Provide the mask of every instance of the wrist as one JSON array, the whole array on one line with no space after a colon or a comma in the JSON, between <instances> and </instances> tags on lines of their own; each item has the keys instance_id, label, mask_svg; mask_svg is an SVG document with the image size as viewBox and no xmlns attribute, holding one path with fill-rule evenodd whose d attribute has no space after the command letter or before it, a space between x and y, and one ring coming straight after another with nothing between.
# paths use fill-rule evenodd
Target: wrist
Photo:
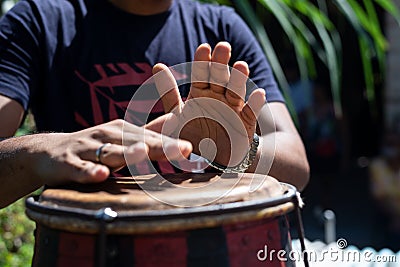
<instances>
[{"instance_id":1,"label":"wrist","mask_svg":"<svg viewBox=\"0 0 400 267\"><path fill-rule=\"evenodd\" d=\"M30 179L33 183L41 184L42 185L48 182L49 178L53 178L52 175L52 170L55 164L54 160L54 156L52 152L61 146L54 144L55 140L59 139L65 133L40 133L18 137L15 141L18 139L18 152L20 159L21 164L23 164L25 171L29 173Z\"/></svg>"},{"instance_id":2,"label":"wrist","mask_svg":"<svg viewBox=\"0 0 400 267\"><path fill-rule=\"evenodd\" d=\"M230 167L222 165L216 162L210 162L210 161L206 159L206 162L212 167L216 169L225 173L242 173L246 171L252 164L256 157L258 149L259 143L259 137L255 132L253 138L248 151L242 161L238 164L236 166Z\"/></svg>"}]
</instances>

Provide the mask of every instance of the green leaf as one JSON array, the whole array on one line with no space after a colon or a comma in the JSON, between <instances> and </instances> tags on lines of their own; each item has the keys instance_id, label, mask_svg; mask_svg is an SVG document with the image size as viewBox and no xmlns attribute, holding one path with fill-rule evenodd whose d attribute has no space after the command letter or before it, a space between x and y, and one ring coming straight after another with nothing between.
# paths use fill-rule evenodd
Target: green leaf
<instances>
[{"instance_id":1,"label":"green leaf","mask_svg":"<svg viewBox=\"0 0 400 267\"><path fill-rule=\"evenodd\" d=\"M302 31L298 31L296 25L297 24L292 22L295 21L299 24L301 24L306 28L297 15L290 10L287 6L281 3L281 1L269 0L259 0L259 2L271 12L276 18L280 23L289 40L293 45L299 67L302 78L309 77L308 66L313 66L312 61L313 61L312 56L309 45L305 44L303 37L309 40L312 39L315 44L315 39L311 34L308 36L302 36ZM310 34L310 31L306 32Z\"/></svg>"},{"instance_id":2,"label":"green leaf","mask_svg":"<svg viewBox=\"0 0 400 267\"><path fill-rule=\"evenodd\" d=\"M273 47L267 34L264 27L252 8L248 0L232 0L239 13L243 16L244 19L252 30L257 38L267 57L279 85L286 100L287 105L295 123L298 125L298 119L292 102L290 96L289 90L289 86L279 61Z\"/></svg>"},{"instance_id":3,"label":"green leaf","mask_svg":"<svg viewBox=\"0 0 400 267\"><path fill-rule=\"evenodd\" d=\"M367 40L360 38L359 40L361 57L362 61L366 87L366 94L368 102L369 102L371 112L375 117L377 114L377 109L375 103L374 76L372 64L371 59L370 49L369 49Z\"/></svg>"},{"instance_id":4,"label":"green leaf","mask_svg":"<svg viewBox=\"0 0 400 267\"><path fill-rule=\"evenodd\" d=\"M394 18L397 22L400 27L400 14L399 10L394 3L390 0L375 0L376 3L380 6Z\"/></svg>"},{"instance_id":5,"label":"green leaf","mask_svg":"<svg viewBox=\"0 0 400 267\"><path fill-rule=\"evenodd\" d=\"M244 1L234 0L234 5L242 15L254 32L266 53L278 82L282 89L286 98L290 101L287 82L267 34L260 20L260 16L267 14L276 18L294 49L302 78L309 76L318 75L313 58L315 54L327 67L330 75L330 81L336 114L340 116L342 112L340 96L342 73L342 46L340 36L334 25L331 21L327 3L333 3L355 31L357 36L363 68L366 90L366 94L372 109L375 96L374 88L375 82L373 63L376 59L379 64L379 70L382 76L385 68L386 52L388 44L380 25L380 20L377 13L376 6L380 7L394 17L400 26L400 12L391 0L317 0L318 5L313 4L313 1L299 0L257 0L265 10L259 9L255 12L250 4L249 0Z\"/></svg>"},{"instance_id":6,"label":"green leaf","mask_svg":"<svg viewBox=\"0 0 400 267\"><path fill-rule=\"evenodd\" d=\"M363 36L366 40L370 39L366 32L362 26L361 21L363 18L358 17L356 12L353 8L353 6L349 4L349 1L345 0L334 0L334 2L337 6L342 12L348 20L356 32L359 37ZM373 46L373 44L371 41L370 45Z\"/></svg>"},{"instance_id":7,"label":"green leaf","mask_svg":"<svg viewBox=\"0 0 400 267\"><path fill-rule=\"evenodd\" d=\"M382 32L379 27L379 21L377 18L375 10L372 5L371 0L364 0L364 4L367 4L365 12L358 2L354 0L347 0L353 11L353 15L357 17L354 21L358 22L363 31L365 31L371 36L370 38L374 45L376 49L386 50L387 46L386 40ZM369 11L370 13L366 13Z\"/></svg>"},{"instance_id":8,"label":"green leaf","mask_svg":"<svg viewBox=\"0 0 400 267\"><path fill-rule=\"evenodd\" d=\"M322 26L317 24L316 27L323 41L323 42L327 56L327 66L329 70L331 87L334 103L335 113L338 118L342 118L342 108L340 95L341 73L340 75L341 70L338 63L336 51L332 41L327 32Z\"/></svg>"},{"instance_id":9,"label":"green leaf","mask_svg":"<svg viewBox=\"0 0 400 267\"><path fill-rule=\"evenodd\" d=\"M332 39L329 29L338 37L339 35L334 30L330 21L322 11L309 2L299 1L289 1L296 4L291 5L301 12L312 21L322 42L323 48L319 44L314 36L299 17L287 7L282 7L285 11L291 22L309 41L312 40L311 44L313 48L316 48L316 52L320 59L324 62L328 69L330 74L330 81L334 100L335 112L338 117L342 117L342 109L340 97L341 71L341 65L339 64L337 51L341 54L340 44L338 49L336 51L337 42ZM296 46L300 44L299 40L297 40ZM326 2L319 1L321 4Z\"/></svg>"},{"instance_id":10,"label":"green leaf","mask_svg":"<svg viewBox=\"0 0 400 267\"><path fill-rule=\"evenodd\" d=\"M385 69L385 56L384 52L386 51L388 46L386 40L387 39L383 36L382 31L380 27L380 23L373 3L371 0L364 0L364 5L366 8L367 13L371 23L373 26L371 27L374 33L376 33L372 36L376 38L382 39L383 44L382 48L381 46L377 46L376 49L376 56L378 60L379 66L382 71Z\"/></svg>"},{"instance_id":11,"label":"green leaf","mask_svg":"<svg viewBox=\"0 0 400 267\"><path fill-rule=\"evenodd\" d=\"M343 0L337 0L336 2L343 11L357 33L360 51L361 60L363 66L364 78L366 89L366 94L370 107L371 113L377 115L377 110L375 102L375 86L374 73L372 64L373 64L372 60L377 57L381 74L384 71L386 58L385 53L387 47L387 43L381 29L380 29L378 17L374 6L371 0L364 0L364 3L366 11L364 11L360 5L356 1L352 0L345 1Z\"/></svg>"}]
</instances>

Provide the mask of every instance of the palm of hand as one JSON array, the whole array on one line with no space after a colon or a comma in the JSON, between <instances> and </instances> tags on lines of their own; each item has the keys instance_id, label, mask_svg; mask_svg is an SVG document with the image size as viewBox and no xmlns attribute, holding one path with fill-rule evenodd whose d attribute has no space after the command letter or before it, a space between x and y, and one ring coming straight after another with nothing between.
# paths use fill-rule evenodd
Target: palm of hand
<instances>
[{"instance_id":1,"label":"palm of hand","mask_svg":"<svg viewBox=\"0 0 400 267\"><path fill-rule=\"evenodd\" d=\"M236 62L230 72L228 64L230 57L230 46L226 43L218 43L211 55L211 48L207 45L202 45L197 49L192 67L192 85L187 100L183 104L174 78L169 69L164 65L158 64L154 67L155 81L163 103L165 111L170 114L163 127L163 132L169 134L173 132L175 136L191 141L194 148L194 152L226 166L234 166L240 163L246 154L256 128L258 114L265 101L265 92L261 89L257 89L251 94L246 104L244 100L249 69L245 62Z\"/></svg>"}]
</instances>

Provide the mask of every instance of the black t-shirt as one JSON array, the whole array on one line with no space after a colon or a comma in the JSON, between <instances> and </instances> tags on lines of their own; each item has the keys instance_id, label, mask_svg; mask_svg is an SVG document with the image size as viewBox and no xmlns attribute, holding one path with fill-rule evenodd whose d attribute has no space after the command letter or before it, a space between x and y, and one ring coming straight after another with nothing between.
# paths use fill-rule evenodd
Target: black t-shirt
<instances>
[{"instance_id":1,"label":"black t-shirt","mask_svg":"<svg viewBox=\"0 0 400 267\"><path fill-rule=\"evenodd\" d=\"M140 125L164 113L155 88L145 87L145 94L140 94L143 88L142 84L152 76L152 66L159 62L171 66L192 61L197 47L203 43L209 43L213 48L219 41L228 41L232 47L231 66L235 61L242 60L249 64L251 80L259 87L266 90L267 101L283 101L266 58L251 32L242 20L231 8L201 3L189 0L175 0L169 10L160 14L148 16L134 15L123 11L114 6L106 0L21 0L0 21L0 93L17 101L27 110L32 109L38 131L55 131L72 132L119 118L124 118L135 124ZM178 81L180 93L183 99L188 96L189 86L185 81L191 76L177 68L174 74ZM179 172L180 170L167 162L158 162L155 167L163 173ZM153 169L146 163L136 165L137 173L148 173ZM256 86L248 86L247 96Z\"/></svg>"},{"instance_id":2,"label":"black t-shirt","mask_svg":"<svg viewBox=\"0 0 400 267\"><path fill-rule=\"evenodd\" d=\"M241 59L249 63L251 80L259 87L266 89L267 101L283 101L266 58L251 32L242 20L231 8L206 4L188 0L175 0L168 11L157 15L143 16L126 13L105 0L25 0L17 3L0 21L0 93L18 101L26 109L31 108L39 131L74 131L118 118L123 118L128 104L138 87L151 76L152 65L161 62L169 66L193 60L195 49L202 43L208 43L213 47L220 41L228 41L232 47L232 63ZM189 86L182 86L180 90L183 98L187 96Z\"/></svg>"}]
</instances>

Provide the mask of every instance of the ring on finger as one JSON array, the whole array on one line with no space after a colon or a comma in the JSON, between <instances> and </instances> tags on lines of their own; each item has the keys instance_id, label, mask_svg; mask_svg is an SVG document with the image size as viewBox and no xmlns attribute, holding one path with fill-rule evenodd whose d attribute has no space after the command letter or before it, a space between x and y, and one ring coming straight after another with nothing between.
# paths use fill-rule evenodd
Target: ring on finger
<instances>
[{"instance_id":1,"label":"ring on finger","mask_svg":"<svg viewBox=\"0 0 400 267\"><path fill-rule=\"evenodd\" d=\"M104 147L111 145L110 143L107 143L103 144L96 150L95 155L95 161L99 163L103 163L101 161L102 151Z\"/></svg>"}]
</instances>

